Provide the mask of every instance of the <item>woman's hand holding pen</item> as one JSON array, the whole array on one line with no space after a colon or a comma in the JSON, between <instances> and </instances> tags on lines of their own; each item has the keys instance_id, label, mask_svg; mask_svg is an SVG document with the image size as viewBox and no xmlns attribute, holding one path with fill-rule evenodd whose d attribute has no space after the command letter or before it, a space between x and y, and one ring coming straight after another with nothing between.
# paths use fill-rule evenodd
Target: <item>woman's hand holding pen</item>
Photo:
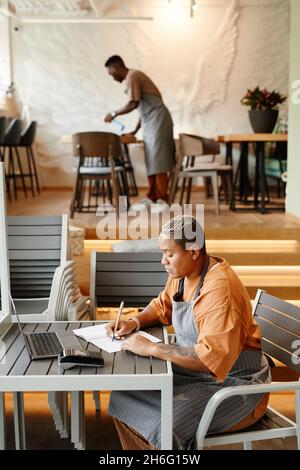
<instances>
[{"instance_id":1,"label":"woman's hand holding pen","mask_svg":"<svg viewBox=\"0 0 300 470\"><path fill-rule=\"evenodd\" d=\"M116 339L123 339L128 335L133 332L136 328L136 324L134 321L130 320L122 320L119 322L118 329L115 331L116 320L109 323L106 327L107 335L113 337L114 335Z\"/></svg>"}]
</instances>

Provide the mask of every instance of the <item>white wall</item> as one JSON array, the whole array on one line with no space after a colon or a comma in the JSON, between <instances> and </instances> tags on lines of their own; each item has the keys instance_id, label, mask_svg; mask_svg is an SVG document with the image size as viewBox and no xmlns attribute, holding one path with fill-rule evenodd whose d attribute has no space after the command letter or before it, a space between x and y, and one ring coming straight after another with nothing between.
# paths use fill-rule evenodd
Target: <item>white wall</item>
<instances>
[{"instance_id":1,"label":"white wall","mask_svg":"<svg viewBox=\"0 0 300 470\"><path fill-rule=\"evenodd\" d=\"M288 212L300 217L300 207L299 203L300 197L299 185L300 177L300 142L299 138L300 124L300 4L299 0L292 0L291 5L291 30L290 53L290 96L289 119L289 137L288 160L288 178L287 189L286 208Z\"/></svg>"},{"instance_id":2,"label":"white wall","mask_svg":"<svg viewBox=\"0 0 300 470\"><path fill-rule=\"evenodd\" d=\"M118 16L124 14L122 8L131 4L137 4L143 14L155 16L152 22L126 24L66 25L22 25L18 33L13 34L14 58L17 85L26 109L30 112L30 118L39 121L38 146L38 157L44 183L59 186L72 185L74 175L71 146L60 143L60 136L78 131L97 130L114 130L112 126L103 124L103 115L127 102L122 86L108 76L103 64L109 55L117 53L123 57L129 67L140 68L151 76L161 90L165 101L171 111L175 125L175 134L180 131L193 132L208 136L225 133L250 131L247 109L240 105L240 100L247 88L257 85L274 88L283 93L288 92L289 14L289 0L230 0L222 1L206 0L206 6L201 6L193 18L189 17L189 1L183 0L161 1L135 0L125 2L111 1L113 15ZM135 112L120 118L126 125L126 131L131 131L138 116ZM134 159L141 184L144 171L142 157L137 150Z\"/></svg>"},{"instance_id":3,"label":"white wall","mask_svg":"<svg viewBox=\"0 0 300 470\"><path fill-rule=\"evenodd\" d=\"M5 101L5 95L11 81L10 44L9 26L9 22L8 18L0 17L0 113Z\"/></svg>"}]
</instances>

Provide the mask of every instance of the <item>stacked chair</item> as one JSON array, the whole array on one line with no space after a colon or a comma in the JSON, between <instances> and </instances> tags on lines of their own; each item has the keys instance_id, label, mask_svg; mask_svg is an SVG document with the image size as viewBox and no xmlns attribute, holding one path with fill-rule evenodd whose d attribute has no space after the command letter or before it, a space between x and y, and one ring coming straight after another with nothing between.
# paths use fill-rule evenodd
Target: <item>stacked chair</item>
<instances>
[{"instance_id":1,"label":"stacked chair","mask_svg":"<svg viewBox=\"0 0 300 470\"><path fill-rule=\"evenodd\" d=\"M70 317L75 320L78 306L78 316L88 315L89 306L87 302L88 298L81 296L76 279L74 262L68 260L68 216L66 215L55 217L24 217L16 216L7 218L11 294L18 313L23 321L35 321L62 320L67 320L70 311ZM62 303L61 300L65 295L69 302Z\"/></svg>"},{"instance_id":2,"label":"stacked chair","mask_svg":"<svg viewBox=\"0 0 300 470\"><path fill-rule=\"evenodd\" d=\"M77 321L90 320L88 297L82 296L76 279L75 262L73 261L68 261L63 265L57 267L54 274L48 305L48 317L49 321L55 320L58 321Z\"/></svg>"}]
</instances>

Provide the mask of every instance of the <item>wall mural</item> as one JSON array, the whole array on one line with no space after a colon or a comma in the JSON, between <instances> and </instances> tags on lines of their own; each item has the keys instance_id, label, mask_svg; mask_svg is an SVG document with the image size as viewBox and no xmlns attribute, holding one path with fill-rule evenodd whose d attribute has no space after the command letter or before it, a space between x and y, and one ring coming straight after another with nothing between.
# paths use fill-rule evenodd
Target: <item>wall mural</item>
<instances>
[{"instance_id":1,"label":"wall mural","mask_svg":"<svg viewBox=\"0 0 300 470\"><path fill-rule=\"evenodd\" d=\"M221 133L250 131L246 109L240 105L240 99L246 89L257 84L278 89L287 94L288 86L289 9L289 0L256 2L252 0L232 0L221 7L201 7L193 18L182 16L163 16L161 9L153 22L126 24L75 24L23 25L13 39L16 81L19 99L23 104L23 115L38 122L38 160L46 179L48 170L56 168L59 176L54 184L59 186L72 185L74 162L71 146L61 142L61 135L69 135L79 131L104 130L117 132L113 126L104 124L103 117L106 113L123 105L126 101L122 85L115 82L107 74L103 64L108 56L117 53L123 56L128 66L141 69L153 79L160 89L174 120L175 132L188 132L211 136ZM130 1L124 2L109 2L109 12L114 15L130 14ZM135 112L120 118L126 126L126 131L132 130L138 117ZM173 4L165 1L165 9Z\"/></svg>"}]
</instances>

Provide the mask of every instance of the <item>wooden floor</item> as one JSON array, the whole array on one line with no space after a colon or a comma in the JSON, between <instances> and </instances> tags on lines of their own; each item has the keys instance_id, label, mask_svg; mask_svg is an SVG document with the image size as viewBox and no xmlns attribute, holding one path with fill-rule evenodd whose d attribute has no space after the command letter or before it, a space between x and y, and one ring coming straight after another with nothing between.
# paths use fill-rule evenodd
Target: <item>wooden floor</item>
<instances>
[{"instance_id":1,"label":"wooden floor","mask_svg":"<svg viewBox=\"0 0 300 470\"><path fill-rule=\"evenodd\" d=\"M46 393L26 393L25 398L25 409L26 443L27 449L42 450L64 450L73 449L72 443L71 445L69 438L61 439L55 428L52 416L49 410ZM101 392L101 415L96 411L91 393L85 393L86 419L86 448L97 450L117 450L121 449L120 443L111 417L107 415L107 409L109 398L109 393ZM253 443L253 448L259 450L292 450L296 449L296 438L288 438L286 439L276 439ZM271 397L270 402L273 407L286 414L289 418L294 419L293 406L293 396L288 394L283 395L277 394ZM12 398L11 394L6 394L6 406L8 414L7 423L7 449L14 449L13 418ZM241 449L241 444L230 445L211 448L213 449Z\"/></svg>"},{"instance_id":2,"label":"wooden floor","mask_svg":"<svg viewBox=\"0 0 300 470\"><path fill-rule=\"evenodd\" d=\"M191 202L194 204L204 204L205 216L204 222L207 239L233 239L278 240L293 239L300 240L300 219L288 214L281 212L271 212L267 214L261 214L257 211L245 211L233 212L228 210L228 206L221 202L221 211L219 216L215 215L214 204L212 199L206 199L203 191L195 190L192 194ZM71 196L71 191L63 190L49 190L43 192L35 198L29 195L26 200L21 192L18 200L8 204L7 211L9 215L56 215L69 212L69 208ZM71 223L77 226L83 226L86 230L87 239L97 239L95 228L100 219L93 214L89 214L75 213L74 219L71 219ZM136 202L145 195L145 190L141 189L139 197L132 198L131 203Z\"/></svg>"},{"instance_id":3,"label":"wooden floor","mask_svg":"<svg viewBox=\"0 0 300 470\"><path fill-rule=\"evenodd\" d=\"M256 289L265 287L267 291L291 302L300 304L300 219L282 212L272 212L263 215L256 211L246 212L231 212L226 205L221 204L221 214L216 217L212 200L206 199L201 191L193 191L192 203L203 203L205 208L205 228L208 251L213 254L225 257L233 266L237 267L251 297L255 295ZM25 404L28 448L43 449L69 449L73 446L65 439L60 439L54 428L52 417L48 409L46 394L26 394ZM106 413L109 394L102 393L103 402L102 417L97 416L91 394L86 393L87 449L120 449L118 438L111 419ZM8 215L57 215L68 212L71 195L70 191L51 191L42 191L40 196L34 198L29 196L26 201L21 193L18 200L8 204ZM74 257L76 264L81 289L85 294L89 294L89 270L90 254L92 250L111 251L112 244L117 241L108 241L98 240L96 234L96 226L99 220L94 214L76 214L70 224L86 228L85 250L83 255ZM294 419L294 395L284 394L272 394L270 404ZM278 450L297 448L294 437L284 440L279 439L255 444L254 448ZM13 448L13 429L11 396L7 393L7 407L9 412L8 427L8 447ZM278 368L276 372L275 380L289 380L289 371ZM241 446L226 446L235 449ZM138 198L134 198L131 202L136 202ZM140 198L145 193L141 191Z\"/></svg>"}]
</instances>

